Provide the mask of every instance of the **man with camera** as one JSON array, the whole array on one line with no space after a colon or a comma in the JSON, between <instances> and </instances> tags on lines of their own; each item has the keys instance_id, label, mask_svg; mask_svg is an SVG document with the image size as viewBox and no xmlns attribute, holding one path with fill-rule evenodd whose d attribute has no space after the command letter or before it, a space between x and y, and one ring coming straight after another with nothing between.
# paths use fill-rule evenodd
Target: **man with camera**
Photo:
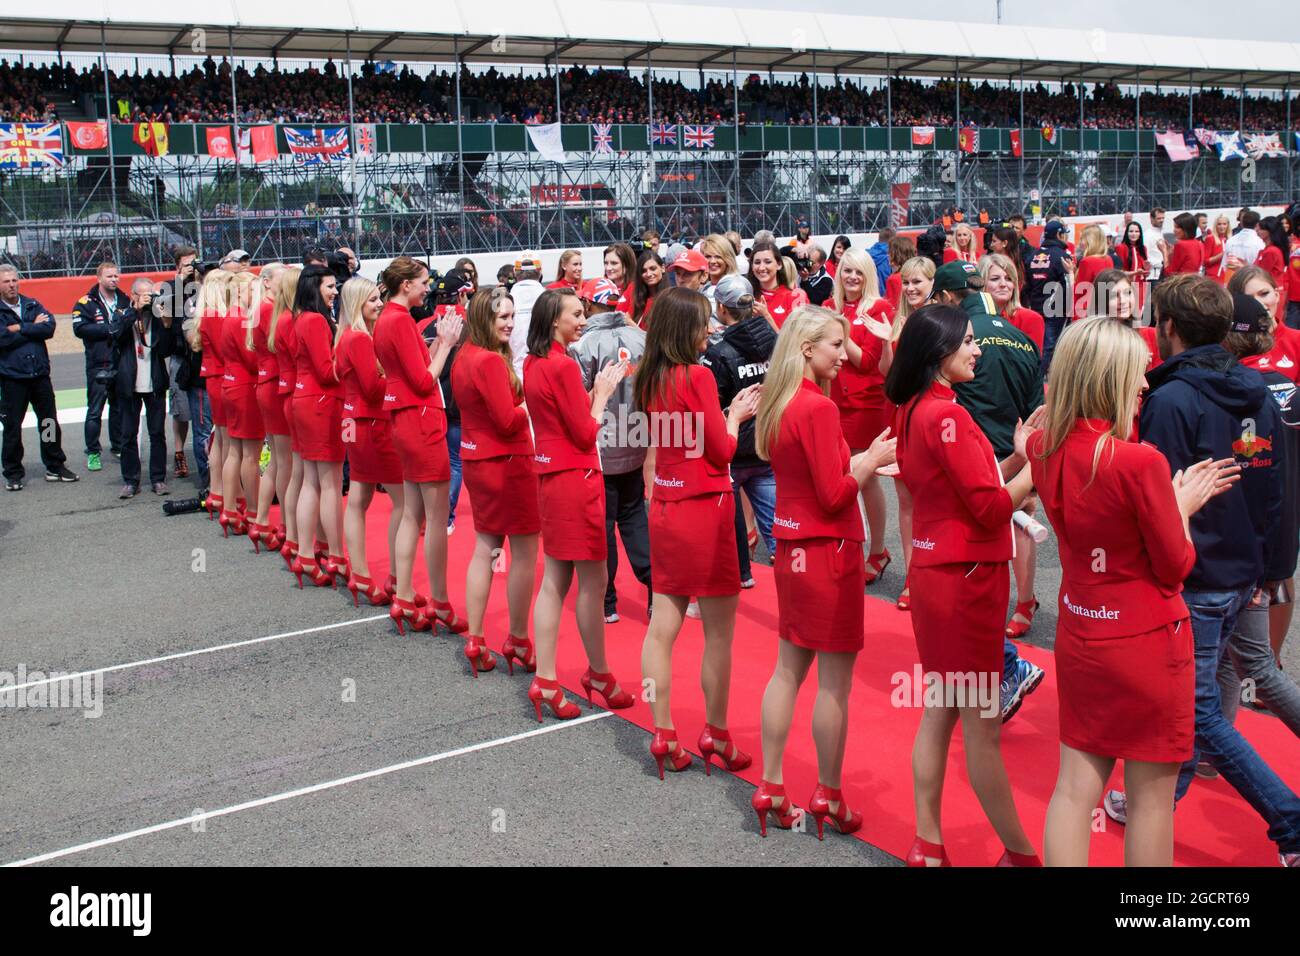
<instances>
[{"instance_id":1,"label":"man with camera","mask_svg":"<svg viewBox=\"0 0 1300 956\"><path fill-rule=\"evenodd\" d=\"M96 283L73 307L73 333L85 343L87 406L84 430L88 471L98 471L102 469L100 437L104 407L108 406L110 450L120 457L124 438L121 409L114 395L115 370L110 322L121 318L130 304L130 299L118 287L120 277L117 265L109 260L98 265Z\"/></svg>"},{"instance_id":2,"label":"man with camera","mask_svg":"<svg viewBox=\"0 0 1300 956\"><path fill-rule=\"evenodd\" d=\"M195 417L193 409L195 399L191 394L200 384L197 373L190 375L190 352L183 341L177 341L168 362L169 379L168 406L173 425L175 478L189 477L189 469L184 450L191 423ZM183 336L184 322L192 317L198 290L196 263L197 251L189 246L174 249L176 272L172 282L163 286L154 298L155 309L161 317L182 319L172 325L172 336ZM195 425L194 454L203 481L199 487L206 487L206 450L201 447L198 425ZM207 442L206 431L201 441Z\"/></svg>"},{"instance_id":3,"label":"man with camera","mask_svg":"<svg viewBox=\"0 0 1300 956\"><path fill-rule=\"evenodd\" d=\"M141 459L138 436L142 406L145 414L150 446L149 477L153 493L166 496L169 492L165 483L167 460L166 433L166 398L169 382L166 358L173 353L175 340L172 331L173 319L160 314L168 311L155 296L154 282L142 277L134 281L128 309L110 322L113 343L117 399L121 405L124 439L121 457L121 469L124 485L118 498L127 499L138 494L141 477Z\"/></svg>"}]
</instances>

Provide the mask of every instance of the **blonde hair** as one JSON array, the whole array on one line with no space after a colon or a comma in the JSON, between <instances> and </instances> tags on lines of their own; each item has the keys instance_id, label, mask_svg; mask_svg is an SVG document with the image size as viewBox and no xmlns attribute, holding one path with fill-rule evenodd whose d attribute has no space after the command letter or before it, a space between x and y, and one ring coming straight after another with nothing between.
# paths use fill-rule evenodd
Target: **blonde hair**
<instances>
[{"instance_id":1,"label":"blonde hair","mask_svg":"<svg viewBox=\"0 0 1300 956\"><path fill-rule=\"evenodd\" d=\"M260 320L261 305L271 297L269 290L276 276L285 269L284 263L276 261L263 266L258 274L254 283L252 296L248 310L249 317L252 321L247 324L245 338L245 348L249 351L254 351L254 331Z\"/></svg>"},{"instance_id":2,"label":"blonde hair","mask_svg":"<svg viewBox=\"0 0 1300 956\"><path fill-rule=\"evenodd\" d=\"M245 329L245 349L252 351L252 326L256 325L256 302L260 295L260 280L251 272L233 272L227 286L228 304L227 317L238 311L242 314L241 322ZM249 292L249 302L245 305L240 301L245 290Z\"/></svg>"},{"instance_id":3,"label":"blonde hair","mask_svg":"<svg viewBox=\"0 0 1300 956\"><path fill-rule=\"evenodd\" d=\"M962 222L955 226L953 232L953 248L962 256L977 256L978 252L974 231L969 224ZM962 234L967 235L969 240L964 249L959 240Z\"/></svg>"},{"instance_id":4,"label":"blonde hair","mask_svg":"<svg viewBox=\"0 0 1300 956\"><path fill-rule=\"evenodd\" d=\"M195 302L194 313L194 323L187 337L192 350L197 352L202 350L200 330L204 315L208 314L223 318L229 312L229 284L233 274L225 270L213 269L203 279Z\"/></svg>"},{"instance_id":5,"label":"blonde hair","mask_svg":"<svg viewBox=\"0 0 1300 956\"><path fill-rule=\"evenodd\" d=\"M931 258L922 256L914 256L903 263L899 270L900 282L918 273L933 282L936 271L935 263ZM893 329L892 341L897 342L902 332L904 322L911 313L912 309L904 293L900 292L900 298Z\"/></svg>"},{"instance_id":6,"label":"blonde hair","mask_svg":"<svg viewBox=\"0 0 1300 956\"><path fill-rule=\"evenodd\" d=\"M787 256L779 255L778 260L780 264L780 270L782 278L782 283L787 287L793 290L799 288L799 278L798 269L794 260Z\"/></svg>"},{"instance_id":7,"label":"blonde hair","mask_svg":"<svg viewBox=\"0 0 1300 956\"><path fill-rule=\"evenodd\" d=\"M871 256L863 250L851 246L842 253L833 282L832 300L836 311L842 312L846 301L843 279L843 274L846 267L857 270L863 274L864 280L858 308L860 313L869 308L881 297L877 270Z\"/></svg>"},{"instance_id":8,"label":"blonde hair","mask_svg":"<svg viewBox=\"0 0 1300 956\"><path fill-rule=\"evenodd\" d=\"M739 274L739 269L734 250L730 241L725 235L717 234L710 234L702 239L699 244L699 250L704 256L715 255L723 260L725 269L724 275Z\"/></svg>"},{"instance_id":9,"label":"blonde hair","mask_svg":"<svg viewBox=\"0 0 1300 956\"><path fill-rule=\"evenodd\" d=\"M565 281L565 271L568 264L575 258L582 260L582 255L581 251L574 249L567 249L560 255L556 277L556 281Z\"/></svg>"},{"instance_id":10,"label":"blonde hair","mask_svg":"<svg viewBox=\"0 0 1300 956\"><path fill-rule=\"evenodd\" d=\"M1110 424L1096 442L1089 484L1095 479L1101 456L1113 441L1128 441L1138 407L1140 386L1147 369L1150 352L1138 333L1124 324L1100 315L1068 324L1056 347L1050 369L1051 387L1047 392L1043 450L1040 457L1045 458L1059 450L1079 419L1102 419Z\"/></svg>"},{"instance_id":11,"label":"blonde hair","mask_svg":"<svg viewBox=\"0 0 1300 956\"><path fill-rule=\"evenodd\" d=\"M1083 230L1078 243L1078 259L1094 256L1107 256L1108 245L1105 234L1099 225L1094 224L1088 226Z\"/></svg>"},{"instance_id":12,"label":"blonde hair","mask_svg":"<svg viewBox=\"0 0 1300 956\"><path fill-rule=\"evenodd\" d=\"M987 282L989 273L993 267L1001 268L1011 281L1012 289L1012 296L1007 306L1012 312L1023 307L1020 298L1020 277L1014 261L1003 253L988 253L980 258L977 266L979 273Z\"/></svg>"},{"instance_id":13,"label":"blonde hair","mask_svg":"<svg viewBox=\"0 0 1300 956\"><path fill-rule=\"evenodd\" d=\"M334 342L336 349L345 329L352 329L367 335L372 333L363 316L362 308L371 295L378 287L376 283L362 277L353 277L345 283L340 294L341 299L339 313L339 320Z\"/></svg>"},{"instance_id":14,"label":"blonde hair","mask_svg":"<svg viewBox=\"0 0 1300 956\"><path fill-rule=\"evenodd\" d=\"M772 354L755 418L755 440L757 454L770 462L771 451L780 431L781 421L788 404L801 386L807 363L802 350L805 343L817 344L833 334L844 334L840 316L825 307L807 305L796 308L782 326ZM828 383L820 383L824 395L830 391Z\"/></svg>"},{"instance_id":15,"label":"blonde hair","mask_svg":"<svg viewBox=\"0 0 1300 956\"><path fill-rule=\"evenodd\" d=\"M1227 238L1219 236L1218 227L1220 222L1224 223L1227 227L1226 233L1231 234L1231 221L1227 215L1220 213L1215 219L1212 227L1211 234L1218 238Z\"/></svg>"},{"instance_id":16,"label":"blonde hair","mask_svg":"<svg viewBox=\"0 0 1300 956\"><path fill-rule=\"evenodd\" d=\"M267 336L269 353L275 354L276 333L280 317L286 311L291 311L295 300L298 281L301 271L301 266L288 266L281 277L272 301L272 316Z\"/></svg>"}]
</instances>

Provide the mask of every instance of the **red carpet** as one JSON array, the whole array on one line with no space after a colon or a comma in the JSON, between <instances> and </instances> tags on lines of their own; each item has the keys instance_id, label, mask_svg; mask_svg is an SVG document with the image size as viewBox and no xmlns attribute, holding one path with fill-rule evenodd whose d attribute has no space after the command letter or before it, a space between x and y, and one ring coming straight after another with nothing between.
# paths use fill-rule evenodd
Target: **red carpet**
<instances>
[{"instance_id":1,"label":"red carpet","mask_svg":"<svg viewBox=\"0 0 1300 956\"><path fill-rule=\"evenodd\" d=\"M920 709L890 706L891 676L900 671L910 675L917 660L908 615L886 602L868 598L866 646L857 661L843 788L849 804L866 818L857 836L899 857L905 855L914 837L910 752ZM1277 866L1277 856L1261 818L1221 779L1197 779L1175 814L1175 863L1190 866ZM1028 646L1023 655L1047 670L1047 678L1003 732L1003 751L1023 823L1035 846L1041 850L1044 819L1060 762L1053 654ZM759 702L775 663L777 645L775 592L770 568L754 565L757 587L741 593L735 636L730 724L737 745L754 755L754 764L740 776L757 785L761 774ZM956 866L993 864L1003 849L969 787L959 731L954 737L945 792L943 838ZM640 688L640 651L646 625L643 591L620 554L620 623L605 627L609 662L623 687L634 693ZM692 752L705 717L698 677L703 635L700 622L688 619L677 642L674 658L673 712L680 739ZM801 692L785 758L785 782L792 799L804 806L816 783L816 759L810 729L816 674L814 669ZM1291 788L1300 788L1300 749L1294 736L1276 719L1243 710L1237 721L1242 732ZM464 571L475 540L468 494L462 493L450 553L449 589L457 612L464 616ZM586 665L572 614L574 587L562 625L559 658L560 679L570 693L582 694L578 680ZM390 499L379 494L370 510L368 541L373 571L387 574L386 523ZM1122 865L1123 829L1099 812L1098 832L1091 845L1093 865ZM507 629L504 579L494 584L484 628L490 645L499 650ZM639 701L632 709L615 712L644 728L652 728L649 706ZM516 674L521 715L533 713L525 695L527 681ZM425 591L423 560L417 562L416 589ZM719 825L755 825L738 816ZM663 783L648 778L645 786L672 786L671 776ZM1122 764L1118 765L1113 785L1122 788ZM901 574L899 562L885 573ZM503 671L485 679L508 679ZM703 772L697 760L691 772Z\"/></svg>"}]
</instances>

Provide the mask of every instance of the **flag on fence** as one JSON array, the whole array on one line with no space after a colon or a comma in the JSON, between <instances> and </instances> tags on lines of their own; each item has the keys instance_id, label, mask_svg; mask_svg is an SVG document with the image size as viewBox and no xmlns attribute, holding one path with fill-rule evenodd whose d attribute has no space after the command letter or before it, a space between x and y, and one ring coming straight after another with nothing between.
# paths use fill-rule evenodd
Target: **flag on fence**
<instances>
[{"instance_id":1,"label":"flag on fence","mask_svg":"<svg viewBox=\"0 0 1300 956\"><path fill-rule=\"evenodd\" d=\"M683 127L683 139L685 147L696 149L713 149L715 144L715 126L687 125Z\"/></svg>"},{"instance_id":2,"label":"flag on fence","mask_svg":"<svg viewBox=\"0 0 1300 956\"><path fill-rule=\"evenodd\" d=\"M971 154L978 153L980 148L980 138L979 129L972 127L966 127L959 130L959 145L961 152Z\"/></svg>"},{"instance_id":3,"label":"flag on fence","mask_svg":"<svg viewBox=\"0 0 1300 956\"><path fill-rule=\"evenodd\" d=\"M1199 149L1193 143L1190 147L1182 130L1157 132L1155 138L1157 145L1164 148L1171 161L1179 162L1191 160L1199 155Z\"/></svg>"},{"instance_id":4,"label":"flag on fence","mask_svg":"<svg viewBox=\"0 0 1300 956\"><path fill-rule=\"evenodd\" d=\"M532 125L527 127L530 139L534 148L548 161L564 164L566 160L561 138L561 125L557 123L539 125Z\"/></svg>"},{"instance_id":5,"label":"flag on fence","mask_svg":"<svg viewBox=\"0 0 1300 956\"><path fill-rule=\"evenodd\" d=\"M355 125L356 137L356 152L358 156L374 156L377 152L377 124L369 123Z\"/></svg>"},{"instance_id":6,"label":"flag on fence","mask_svg":"<svg viewBox=\"0 0 1300 956\"><path fill-rule=\"evenodd\" d=\"M236 156L232 139L231 126L206 127L206 142L208 155L217 158L234 160Z\"/></svg>"},{"instance_id":7,"label":"flag on fence","mask_svg":"<svg viewBox=\"0 0 1300 956\"><path fill-rule=\"evenodd\" d=\"M1278 134L1254 134L1246 136L1245 146L1250 157L1254 159L1269 157L1281 157L1286 155L1286 151L1282 144Z\"/></svg>"},{"instance_id":8,"label":"flag on fence","mask_svg":"<svg viewBox=\"0 0 1300 956\"><path fill-rule=\"evenodd\" d=\"M133 135L133 140L148 156L167 156L169 151L167 124L159 122L142 122L134 124Z\"/></svg>"},{"instance_id":9,"label":"flag on fence","mask_svg":"<svg viewBox=\"0 0 1300 956\"><path fill-rule=\"evenodd\" d=\"M592 142L595 153L613 153L613 147L612 124L608 123L592 123Z\"/></svg>"},{"instance_id":10,"label":"flag on fence","mask_svg":"<svg viewBox=\"0 0 1300 956\"><path fill-rule=\"evenodd\" d=\"M1021 157L1023 153L1021 137L1021 131L1017 129L1010 130L1010 136L1012 152L1013 157Z\"/></svg>"},{"instance_id":11,"label":"flag on fence","mask_svg":"<svg viewBox=\"0 0 1300 956\"><path fill-rule=\"evenodd\" d=\"M1198 144L1208 150L1214 149L1218 134L1216 131L1202 128L1197 128L1193 132L1195 138Z\"/></svg>"},{"instance_id":12,"label":"flag on fence","mask_svg":"<svg viewBox=\"0 0 1300 956\"><path fill-rule=\"evenodd\" d=\"M1235 131L1217 133L1215 148L1221 162L1249 158L1240 133Z\"/></svg>"},{"instance_id":13,"label":"flag on fence","mask_svg":"<svg viewBox=\"0 0 1300 956\"><path fill-rule=\"evenodd\" d=\"M275 127L271 125L260 125L242 129L240 133L239 158L240 163L259 163L276 160L278 154Z\"/></svg>"},{"instance_id":14,"label":"flag on fence","mask_svg":"<svg viewBox=\"0 0 1300 956\"><path fill-rule=\"evenodd\" d=\"M651 145L676 146L678 141L677 124L658 123L651 126Z\"/></svg>"},{"instance_id":15,"label":"flag on fence","mask_svg":"<svg viewBox=\"0 0 1300 956\"><path fill-rule=\"evenodd\" d=\"M339 163L347 161L350 157L349 137L347 127L330 127L311 129L285 127L285 135L289 150L299 165L316 165L326 163Z\"/></svg>"},{"instance_id":16,"label":"flag on fence","mask_svg":"<svg viewBox=\"0 0 1300 956\"><path fill-rule=\"evenodd\" d=\"M933 145L935 136L935 128L932 126L913 126L911 129L911 141L913 146L920 146Z\"/></svg>"},{"instance_id":17,"label":"flag on fence","mask_svg":"<svg viewBox=\"0 0 1300 956\"><path fill-rule=\"evenodd\" d=\"M106 149L108 144L108 130L106 121L101 120L86 122L66 122L70 144L81 150L89 150Z\"/></svg>"},{"instance_id":18,"label":"flag on fence","mask_svg":"<svg viewBox=\"0 0 1300 956\"><path fill-rule=\"evenodd\" d=\"M61 132L58 122L45 123L0 123L0 168L34 168L63 166L64 158Z\"/></svg>"},{"instance_id":19,"label":"flag on fence","mask_svg":"<svg viewBox=\"0 0 1300 956\"><path fill-rule=\"evenodd\" d=\"M910 199L910 183L894 183L891 188L890 225L896 228L908 226Z\"/></svg>"},{"instance_id":20,"label":"flag on fence","mask_svg":"<svg viewBox=\"0 0 1300 956\"><path fill-rule=\"evenodd\" d=\"M1044 125L1041 130L1041 134L1045 142L1052 145L1056 145L1058 132L1055 126L1051 125Z\"/></svg>"}]
</instances>

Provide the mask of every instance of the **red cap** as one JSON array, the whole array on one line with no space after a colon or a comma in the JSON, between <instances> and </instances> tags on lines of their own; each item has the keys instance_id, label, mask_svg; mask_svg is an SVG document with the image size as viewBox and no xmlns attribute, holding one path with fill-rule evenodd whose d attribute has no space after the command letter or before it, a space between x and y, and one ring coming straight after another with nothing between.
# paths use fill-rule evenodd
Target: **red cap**
<instances>
[{"instance_id":1,"label":"red cap","mask_svg":"<svg viewBox=\"0 0 1300 956\"><path fill-rule=\"evenodd\" d=\"M707 271L708 266L707 261L701 253L694 249L689 249L673 261L671 268L676 269L682 269L689 272L698 272Z\"/></svg>"}]
</instances>

